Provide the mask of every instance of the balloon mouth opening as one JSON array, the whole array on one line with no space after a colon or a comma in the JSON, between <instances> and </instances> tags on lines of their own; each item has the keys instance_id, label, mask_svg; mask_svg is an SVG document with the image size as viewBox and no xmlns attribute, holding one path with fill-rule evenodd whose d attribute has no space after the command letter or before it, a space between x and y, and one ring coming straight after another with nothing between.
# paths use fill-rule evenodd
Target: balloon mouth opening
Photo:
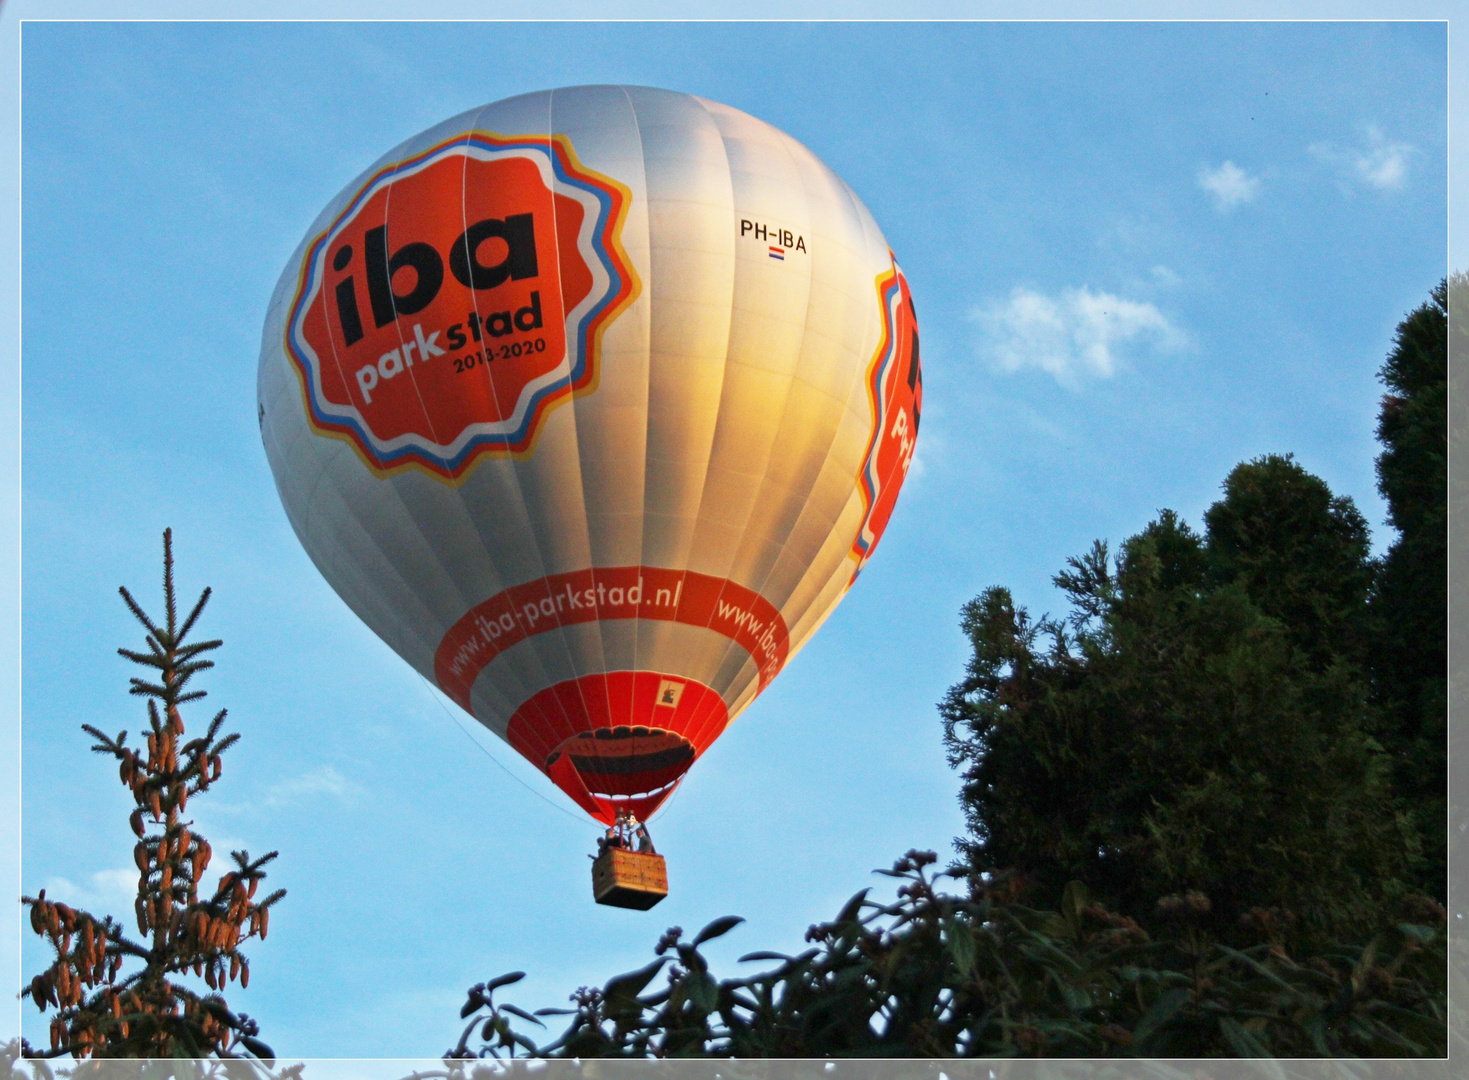
<instances>
[{"instance_id":1,"label":"balloon mouth opening","mask_svg":"<svg viewBox=\"0 0 1469 1080\"><path fill-rule=\"evenodd\" d=\"M667 730L642 726L619 726L585 731L561 742L544 760L547 772L562 758L566 757L589 792L595 796L616 800L642 798L665 792L677 783L698 755L688 738Z\"/></svg>"}]
</instances>

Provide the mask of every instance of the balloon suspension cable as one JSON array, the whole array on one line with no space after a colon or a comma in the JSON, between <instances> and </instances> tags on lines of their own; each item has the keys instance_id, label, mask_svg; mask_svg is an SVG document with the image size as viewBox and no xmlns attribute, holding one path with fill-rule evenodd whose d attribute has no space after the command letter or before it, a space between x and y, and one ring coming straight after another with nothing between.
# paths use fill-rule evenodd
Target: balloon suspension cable
<instances>
[{"instance_id":1,"label":"balloon suspension cable","mask_svg":"<svg viewBox=\"0 0 1469 1080\"><path fill-rule=\"evenodd\" d=\"M667 798L650 816L646 823L651 824L656 821L660 821L664 817L675 801L681 791L682 785L686 778L686 774L678 778L672 791Z\"/></svg>"},{"instance_id":2,"label":"balloon suspension cable","mask_svg":"<svg viewBox=\"0 0 1469 1080\"><path fill-rule=\"evenodd\" d=\"M581 824L586 825L585 818L561 806L527 783L502 763L465 727L457 716L445 706L438 693L434 693L434 688L422 674L418 673L425 686L429 691L429 695L440 708L474 745L500 769L518 784L550 806Z\"/></svg>"}]
</instances>

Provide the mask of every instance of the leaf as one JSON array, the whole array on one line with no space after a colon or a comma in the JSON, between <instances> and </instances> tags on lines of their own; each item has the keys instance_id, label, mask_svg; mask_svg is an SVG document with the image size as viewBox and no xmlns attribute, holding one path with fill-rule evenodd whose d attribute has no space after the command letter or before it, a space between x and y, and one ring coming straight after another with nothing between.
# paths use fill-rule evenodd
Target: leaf
<instances>
[{"instance_id":1,"label":"leaf","mask_svg":"<svg viewBox=\"0 0 1469 1080\"><path fill-rule=\"evenodd\" d=\"M731 916L725 916L714 920L701 930L691 944L696 947L704 942L721 936L728 932L736 926L745 921L743 917Z\"/></svg>"},{"instance_id":2,"label":"leaf","mask_svg":"<svg viewBox=\"0 0 1469 1080\"><path fill-rule=\"evenodd\" d=\"M499 1006L499 1010L544 1027L540 1020L533 1015L513 1005L507 1004Z\"/></svg>"},{"instance_id":3,"label":"leaf","mask_svg":"<svg viewBox=\"0 0 1469 1080\"><path fill-rule=\"evenodd\" d=\"M1244 953L1221 944L1216 947L1225 955L1230 956L1247 965L1264 977L1295 996L1299 996L1300 991L1261 963Z\"/></svg>"},{"instance_id":4,"label":"leaf","mask_svg":"<svg viewBox=\"0 0 1469 1080\"><path fill-rule=\"evenodd\" d=\"M715 1010L718 1004L718 983L706 972L693 972L689 977L686 991L688 1000L702 1013L707 1014Z\"/></svg>"},{"instance_id":5,"label":"leaf","mask_svg":"<svg viewBox=\"0 0 1469 1080\"><path fill-rule=\"evenodd\" d=\"M511 1032L511 1039L525 1049L529 1055L534 1056L538 1053L538 1048L532 1041L516 1032Z\"/></svg>"},{"instance_id":6,"label":"leaf","mask_svg":"<svg viewBox=\"0 0 1469 1080\"><path fill-rule=\"evenodd\" d=\"M603 991L603 998L611 1007L614 998L622 998L635 999L666 963L667 957L661 957L637 971L615 977L607 983Z\"/></svg>"},{"instance_id":7,"label":"leaf","mask_svg":"<svg viewBox=\"0 0 1469 1080\"><path fill-rule=\"evenodd\" d=\"M484 989L487 993L492 992L500 987L512 984L519 981L525 977L525 972L517 971L500 975L490 980L484 985Z\"/></svg>"},{"instance_id":8,"label":"leaf","mask_svg":"<svg viewBox=\"0 0 1469 1080\"><path fill-rule=\"evenodd\" d=\"M1253 1059L1268 1059L1260 1062L1260 1067L1275 1080L1285 1080L1285 1074L1267 1047L1263 1044L1251 1033L1230 1017L1223 1017L1220 1021L1220 1029L1225 1039L1238 1057Z\"/></svg>"},{"instance_id":9,"label":"leaf","mask_svg":"<svg viewBox=\"0 0 1469 1080\"><path fill-rule=\"evenodd\" d=\"M1072 936L1071 927L1063 916L1053 913L1048 913L1041 921L1039 929L1040 933L1053 938L1067 938Z\"/></svg>"},{"instance_id":10,"label":"leaf","mask_svg":"<svg viewBox=\"0 0 1469 1080\"><path fill-rule=\"evenodd\" d=\"M1187 1003L1192 992L1186 987L1177 987L1161 994L1138 1023L1134 1031L1134 1043L1140 1043L1146 1040L1167 1023Z\"/></svg>"},{"instance_id":11,"label":"leaf","mask_svg":"<svg viewBox=\"0 0 1469 1080\"><path fill-rule=\"evenodd\" d=\"M1325 1017L1321 1013L1317 1012L1305 1018L1301 1025L1306 1032L1317 1055L1324 1058L1336 1056L1329 1047L1326 1038L1327 1026Z\"/></svg>"},{"instance_id":12,"label":"leaf","mask_svg":"<svg viewBox=\"0 0 1469 1080\"><path fill-rule=\"evenodd\" d=\"M1094 1003L1092 995L1087 990L1064 983L1060 983L1060 991L1063 1001L1072 1012L1079 1013L1091 1008Z\"/></svg>"},{"instance_id":13,"label":"leaf","mask_svg":"<svg viewBox=\"0 0 1469 1080\"><path fill-rule=\"evenodd\" d=\"M1083 882L1073 880L1066 885L1062 896L1061 911L1073 937L1080 937L1082 926L1082 913L1090 903L1090 893Z\"/></svg>"},{"instance_id":14,"label":"leaf","mask_svg":"<svg viewBox=\"0 0 1469 1080\"><path fill-rule=\"evenodd\" d=\"M839 923L848 922L856 919L868 893L870 892L870 888L864 888L850 898L838 914L835 921Z\"/></svg>"},{"instance_id":15,"label":"leaf","mask_svg":"<svg viewBox=\"0 0 1469 1080\"><path fill-rule=\"evenodd\" d=\"M1350 984L1354 994L1361 995L1367 972L1372 969L1380 941L1380 936L1376 936L1366 945L1353 969L1350 978Z\"/></svg>"},{"instance_id":16,"label":"leaf","mask_svg":"<svg viewBox=\"0 0 1469 1080\"><path fill-rule=\"evenodd\" d=\"M273 1049L263 1042L250 1036L241 1036L241 1043L246 1050L257 1058L268 1060L275 1060L275 1055Z\"/></svg>"},{"instance_id":17,"label":"leaf","mask_svg":"<svg viewBox=\"0 0 1469 1080\"><path fill-rule=\"evenodd\" d=\"M759 951L745 954L738 958L738 962L742 963L760 960L775 960L788 961L792 958L785 954L769 951Z\"/></svg>"},{"instance_id":18,"label":"leaf","mask_svg":"<svg viewBox=\"0 0 1469 1080\"><path fill-rule=\"evenodd\" d=\"M482 986L475 986L469 991L466 1002L461 1009L460 1018L464 1019L486 1004L486 1000L481 992Z\"/></svg>"},{"instance_id":19,"label":"leaf","mask_svg":"<svg viewBox=\"0 0 1469 1080\"><path fill-rule=\"evenodd\" d=\"M952 917L944 920L943 930L948 950L962 979L967 980L971 978L975 967L976 948L974 938L967 925Z\"/></svg>"}]
</instances>

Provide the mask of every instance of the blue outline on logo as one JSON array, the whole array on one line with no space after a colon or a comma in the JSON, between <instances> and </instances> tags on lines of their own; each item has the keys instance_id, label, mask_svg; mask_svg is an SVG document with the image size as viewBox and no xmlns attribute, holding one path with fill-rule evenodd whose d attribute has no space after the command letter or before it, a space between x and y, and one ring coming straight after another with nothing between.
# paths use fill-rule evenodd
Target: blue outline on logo
<instances>
[{"instance_id":1,"label":"blue outline on logo","mask_svg":"<svg viewBox=\"0 0 1469 1080\"><path fill-rule=\"evenodd\" d=\"M855 542L862 555L863 563L871 545L865 540L864 535L876 505L878 494L877 486L873 476L883 436L883 427L886 421L887 402L883 390L885 376L898 350L897 320L894 302L895 293L901 303L900 284L900 273L894 264L892 281L882 292L882 306L888 347L881 359L874 366L874 376L871 386L877 414L876 421L877 427L870 452L862 472L863 489L867 497L867 507L860 525ZM862 568L861 563L853 576L853 581Z\"/></svg>"},{"instance_id":2,"label":"blue outline on logo","mask_svg":"<svg viewBox=\"0 0 1469 1080\"><path fill-rule=\"evenodd\" d=\"M350 429L359 448L385 470L416 456L452 476L465 461L487 445L500 445L515 452L539 417L544 399L574 386L584 377L589 351L589 333L598 316L622 294L626 281L605 247L604 234L612 208L612 197L607 191L568 172L550 140L521 139L499 143L472 133L385 168L373 176L308 250L305 260L306 276L298 288L287 325L286 348L303 376L314 426L337 430ZM520 426L509 434L486 433L473 438L452 458L441 457L425 447L415 444L384 453L377 451L358 417L325 416L317 400L309 364L296 341L305 312L302 300L313 293L319 253L385 179L432 163L432 159L462 152L473 145L493 152L509 149L534 150L549 157L557 181L593 194L600 208L593 232L593 247L611 282L603 297L580 320L575 333L575 353L570 374L539 389L531 398Z\"/></svg>"}]
</instances>

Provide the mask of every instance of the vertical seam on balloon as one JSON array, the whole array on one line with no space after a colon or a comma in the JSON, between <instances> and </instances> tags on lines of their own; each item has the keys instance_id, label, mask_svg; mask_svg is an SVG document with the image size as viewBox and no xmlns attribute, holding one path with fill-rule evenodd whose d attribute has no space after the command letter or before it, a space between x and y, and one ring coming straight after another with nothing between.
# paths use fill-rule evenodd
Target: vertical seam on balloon
<instances>
[{"instance_id":1,"label":"vertical seam on balloon","mask_svg":"<svg viewBox=\"0 0 1469 1080\"><path fill-rule=\"evenodd\" d=\"M552 247L555 252L558 276L562 273L559 222L557 208L554 162L553 160L551 191L551 219ZM556 622L556 633L564 655L565 662L575 678L578 673L574 653L558 610L552 616ZM567 367L568 387L563 404L570 404L572 400L571 387L575 353L582 345L581 333L567 336L567 350L563 362ZM545 135L548 160L552 160L555 153L555 138L553 114L555 90L547 92L545 119ZM535 521L530 515L530 509L527 504L527 516L543 583L549 592L549 573ZM553 695L556 705L561 711L568 730L574 730L578 726L559 696ZM573 443L572 450L578 466L578 479L580 483L580 465L579 444L573 409L571 421ZM561 324L565 325L566 318L564 293L558 281L558 314ZM586 699L577 686L577 695L581 703L583 717L589 715ZM549 418L549 408L537 423L543 426ZM590 538L588 534L588 558L591 559ZM519 485L519 467L517 463L515 474ZM553 680L548 685L554 685L565 680ZM527 645L536 652L535 645ZM540 764L544 768L544 760Z\"/></svg>"},{"instance_id":2,"label":"vertical seam on balloon","mask_svg":"<svg viewBox=\"0 0 1469 1080\"><path fill-rule=\"evenodd\" d=\"M743 550L750 531L751 523L755 517L759 501L759 489L757 488L754 501L751 506L748 516L740 530L739 537L732 552L724 577L728 580ZM783 420L790 403L790 391L796 377L793 371L789 382L786 386L786 391L781 410L781 415L774 426L771 445L767 451L766 462L760 481L762 487L767 476L771 460L776 451L776 441L779 435ZM780 146L785 151L786 157L797 177L801 181L800 186L803 202L803 214L808 222L810 218L809 199L805 186L787 141L790 137L780 133ZM796 365L798 370L800 361L800 353L804 345L806 333L806 324L809 319L811 275L811 267L808 260L807 267L807 286L805 312L802 322L801 338L797 345ZM727 642L712 675L717 678L719 672L728 661L734 644L732 640ZM760 661L752 656L751 660L756 664L758 688L755 695L758 696L768 684L768 680L760 680L759 675ZM725 589L722 585L719 596L716 600L716 611L718 602L723 598ZM762 595L760 587L752 590L758 595ZM716 438L718 431L718 423L716 419ZM789 630L787 626L787 643L789 640ZM712 610L709 625L712 627ZM718 691L722 697L724 691ZM782 624L785 616L781 615ZM763 580L761 585L763 589Z\"/></svg>"},{"instance_id":3,"label":"vertical seam on balloon","mask_svg":"<svg viewBox=\"0 0 1469 1080\"><path fill-rule=\"evenodd\" d=\"M813 569L802 576L798 589L805 586L808 581L816 581L815 590L806 610L798 621L798 625L820 607L821 597L837 582L836 596L821 612L813 617L802 634L797 645L791 650L792 654L800 650L829 615L834 611L851 587L851 576L848 566L850 545L844 543L832 569L824 572ZM854 502L860 505L859 494L854 490L850 490L837 521Z\"/></svg>"},{"instance_id":4,"label":"vertical seam on balloon","mask_svg":"<svg viewBox=\"0 0 1469 1080\"><path fill-rule=\"evenodd\" d=\"M381 563L401 585L404 593L417 601L425 611L433 613L433 606L425 602L405 576L399 572L377 538L346 500L341 499L342 505L347 508L348 515L363 536L380 558ZM389 602L390 594L382 588L369 588L359 584L354 590L354 596L360 602L369 599L374 600L386 611L392 611L397 605ZM335 451L316 477L307 504L316 504L315 494L344 453L339 441L331 440L336 446ZM356 614L356 607L343 595L342 601ZM415 671L422 672L410 662Z\"/></svg>"},{"instance_id":5,"label":"vertical seam on balloon","mask_svg":"<svg viewBox=\"0 0 1469 1080\"><path fill-rule=\"evenodd\" d=\"M477 522L465 509L474 533L480 537L488 559L502 588L505 584L506 579L491 552L491 548ZM515 486L515 490L527 523L530 523L530 512L515 469L515 457L509 456L503 459ZM467 154L462 162L461 175L461 226L468 229L467 195L469 159ZM504 415L488 364L483 364L485 378L497 415ZM485 105L477 112L468 129L466 140L475 132L482 130L480 122L490 105ZM476 290L470 289L471 305L477 320L479 316L478 295ZM473 681L466 696L470 707L469 711L473 716ZM541 668L541 678L546 677L539 655L533 652L537 668ZM516 671L516 681L521 684L520 690L525 691L524 679ZM461 480L466 482L473 470L466 469ZM511 714L505 718L508 732L508 724L515 710L512 705ZM437 686L437 672L435 672L435 681Z\"/></svg>"},{"instance_id":6,"label":"vertical seam on balloon","mask_svg":"<svg viewBox=\"0 0 1469 1080\"><path fill-rule=\"evenodd\" d=\"M861 213L848 186L838 178L836 178L840 185L839 190L846 201L853 218L862 228L864 242L869 242L871 238L867 236L865 223ZM788 651L786 663L790 662L810 635L809 631L797 638L797 629L800 622L799 618L794 623L788 626ZM864 359L853 372L848 388L847 398L843 399L842 406L843 413L845 412L846 404L855 388L864 381L868 364ZM816 471L816 478L813 482L813 489L831 460L840 430L841 422L839 417L837 428L833 433L832 441L828 445L827 452L823 460L821 468ZM795 586L779 609L784 620L785 614L783 608L811 577L809 571L798 578ZM813 605L819 599L821 594L827 587L830 581L835 579L839 575L834 572L826 575L826 580L822 582L812 600ZM845 542L841 549L842 554L837 564L838 571L845 576L845 564L850 544ZM842 514L854 495L850 495L843 505L843 509L831 521L827 531L829 539L830 531L840 520ZM762 595L764 586L781 562L778 556L761 585ZM864 345L859 351L859 357L865 357L872 351L866 346L864 337ZM793 533L806 519L806 514L804 510L793 528ZM762 687L756 691L756 696L763 691ZM827 542L823 540L823 546Z\"/></svg>"},{"instance_id":7,"label":"vertical seam on balloon","mask_svg":"<svg viewBox=\"0 0 1469 1080\"><path fill-rule=\"evenodd\" d=\"M643 513L638 516L638 568L646 565L645 540L646 536L648 429L647 404L651 397L652 359L650 324L643 335L646 345L644 349L644 422L642 436L642 449L640 501ZM637 110L625 86L618 86L632 120L632 129L637 141L637 159L641 168L645 226L644 245L649 260L648 273L652 272L651 214L649 208L646 157ZM638 612L641 607L641 602L635 610L631 634L632 656L632 667L635 672L640 669L640 634L643 621ZM644 309L651 311L651 294Z\"/></svg>"},{"instance_id":8,"label":"vertical seam on balloon","mask_svg":"<svg viewBox=\"0 0 1469 1080\"><path fill-rule=\"evenodd\" d=\"M508 456L503 459L521 506L530 536L532 549L543 581L546 575L546 564L536 533L535 522L519 475L520 457ZM468 159L466 156L461 183L461 224L468 229L467 190ZM485 378L498 415L504 415L489 364L484 364ZM529 648L530 655L534 658L536 668L540 669L541 679L546 681L550 678L538 649L532 644ZM476 115L470 131L481 130L480 121L491 106L485 105ZM472 306L477 320L480 313L477 291L471 289L470 294ZM497 564L496 571L503 584L505 579ZM553 226L555 197L553 184L552 190ZM548 98L547 111L547 128L549 128L549 117L550 107ZM473 683L471 683L469 697L472 706ZM483 538L483 534L476 525L475 531ZM509 721L514 716L512 711L512 716L507 718L507 735ZM532 695L537 691L531 690Z\"/></svg>"},{"instance_id":9,"label":"vertical seam on balloon","mask_svg":"<svg viewBox=\"0 0 1469 1080\"><path fill-rule=\"evenodd\" d=\"M466 523L473 534L480 538L481 544L485 549L486 558L499 584L503 587L505 580L488 547L484 542L485 538L474 517L464 503L462 485L474 470L467 468L461 477L460 483L455 485ZM469 154L464 154L461 161L461 226L467 229L467 180L469 168ZM484 106L475 115L474 119L465 130L464 140L467 147L476 132L480 130L479 122L489 106ZM511 700L525 690L524 681L517 670L512 667L511 672L519 685L515 695L510 695ZM497 413L502 415L499 401L492 383L488 386ZM470 299L474 311L478 316L478 296L471 288ZM474 716L472 695L473 683L466 698L470 715ZM524 511L524 498L517 485L517 491ZM482 365L488 379L488 365ZM434 672L434 682L437 687L437 672ZM508 733L509 714L505 718ZM513 716L514 708L513 704L509 711ZM530 513L526 510L527 520Z\"/></svg>"},{"instance_id":10,"label":"vertical seam on balloon","mask_svg":"<svg viewBox=\"0 0 1469 1080\"><path fill-rule=\"evenodd\" d=\"M689 563L698 529L699 512L702 507L704 485L700 485L699 503L692 514L687 543L678 557L668 560L673 564L669 568L679 574L677 579L680 588L688 582ZM651 415L645 423L644 436L645 452L643 466L644 483L643 506L645 522L640 553L640 565L648 565L646 516L648 512L648 494L649 488L647 447L650 441L651 426L653 422ZM713 412L713 421L709 437L710 454L705 461L705 480L707 484L709 462L712 458L713 441L718 429L719 403L723 397L723 379L721 373L720 395ZM651 312L650 306L650 324L648 330L648 399L651 407L653 367ZM717 135L717 123L707 109L699 102L705 121ZM654 633L664 637L675 633L672 627L660 627L655 628ZM726 178L729 170L727 154L721 136L720 143L721 154L724 160ZM648 219L648 245L650 261L652 256L651 213ZM730 303L731 314L733 305L733 273L731 270ZM685 671L694 671L694 664L685 662L682 666ZM728 362L728 336L726 336L724 363ZM733 192L731 184L729 210L733 210ZM644 173L646 187L646 162ZM713 691L718 698L718 691ZM651 197L646 202L651 203Z\"/></svg>"},{"instance_id":11,"label":"vertical seam on balloon","mask_svg":"<svg viewBox=\"0 0 1469 1080\"><path fill-rule=\"evenodd\" d=\"M853 393L857 387L865 381L869 361L865 359L872 354L874 347L868 348L866 333L864 333L864 343L859 352L859 363L855 368L848 385L847 393L843 399L842 410L844 415ZM864 245L870 249L874 238L868 234L868 221L849 186L838 178L839 191L846 200L851 214L862 230ZM819 584L812 600L814 605L830 581L836 577L838 572L845 573L845 564L849 555L851 543L843 544L841 556L836 564L836 569L829 573L824 581ZM792 658L814 631L809 630L797 640L794 624L791 628L792 640L789 654ZM801 575L791 593L794 597L812 577L812 568L808 567L807 572ZM836 437L840 430L841 422L839 418L838 430L834 435L821 471L830 463L836 444ZM832 523L833 530L840 521L842 514L850 503L852 495L847 498ZM817 619L817 627L831 611ZM845 595L846 588L850 588L850 577L847 584L840 595ZM882 248L885 252L890 250L884 241ZM799 527L800 518L797 523ZM880 323L882 318L880 313Z\"/></svg>"},{"instance_id":12,"label":"vertical seam on balloon","mask_svg":"<svg viewBox=\"0 0 1469 1080\"><path fill-rule=\"evenodd\" d=\"M576 463L589 570L595 571L595 553L592 543L584 477L581 466L581 441L575 400L574 379L566 404L570 406L571 452ZM581 676L567 632L558 610L553 614L581 704L583 716L590 720L590 711L579 682ZM553 246L557 254L557 265L560 272L560 226L553 169L552 197L551 201ZM547 144L548 154L554 154L555 125L554 120L554 101L556 90L548 91L546 120ZM572 368L572 350L582 348L587 351L584 360L590 368L593 343L589 340L583 343L580 331L572 345L570 336L567 356L568 368ZM604 690L610 696L610 688L606 681L606 644L598 619L597 640ZM564 290L559 285L557 290L560 319L564 326L566 319ZM550 591L549 581L545 581L545 562L542 558L543 581ZM589 378L600 379L600 371L589 372Z\"/></svg>"},{"instance_id":13,"label":"vertical seam on balloon","mask_svg":"<svg viewBox=\"0 0 1469 1080\"><path fill-rule=\"evenodd\" d=\"M405 362L404 366L410 375L410 381L427 425L431 439L437 445L441 445L430 414L411 369ZM388 181L385 193L383 217L384 229L384 256L390 261L387 251L389 244L389 233L388 226L394 186L400 181L395 176ZM386 265L384 269L388 274L388 289L389 299L393 309L393 323L395 333L399 340L399 352L403 352L406 343L397 311L397 298L391 283L391 269ZM364 246L363 256L365 269L368 255ZM322 288L325 289L325 276L323 272ZM325 265L325 249L323 248L323 265ZM329 328L330 319L325 320Z\"/></svg>"},{"instance_id":14,"label":"vertical seam on balloon","mask_svg":"<svg viewBox=\"0 0 1469 1080\"><path fill-rule=\"evenodd\" d=\"M410 377L410 381L427 423L430 437L435 445L444 445L437 432L432 416L429 411L412 365L408 363L409 355L406 349L407 343L397 311L397 298L391 284L391 271L389 267L384 267L388 272L388 292L394 315L394 328L399 340L399 350L403 357L404 370ZM384 226L388 225L388 208L391 202L394 181L389 182L384 212ZM384 240L384 253L387 257L389 235L385 227ZM366 249L364 245L364 267L367 259ZM427 359L420 356L420 365ZM468 132L464 140L468 142ZM419 286L415 280L415 290ZM461 194L464 185L461 181ZM323 279L323 290L326 283Z\"/></svg>"},{"instance_id":15,"label":"vertical seam on balloon","mask_svg":"<svg viewBox=\"0 0 1469 1080\"><path fill-rule=\"evenodd\" d=\"M405 371L410 375L410 382L428 423L430 437L436 445L443 445L432 419L412 367L407 364L406 340L397 313L396 305L397 299L391 287L390 277L389 293L394 311L394 327L399 339L399 349L403 352L405 363ZM444 560L440 556L433 542L425 537L420 536L420 540L428 554L441 569L460 600L464 600L464 594L449 572ZM391 492L391 497L412 521L414 516L400 491L396 477L384 476L379 478L381 483ZM417 595L426 611L434 612L436 607L428 598L415 587L406 575L397 575L411 594ZM393 182L389 182L384 210L384 227L388 224L388 207L391 203ZM453 145L461 140L457 137L441 145ZM324 320L330 332L331 319ZM365 268L367 255L364 247L363 258ZM467 143L469 136L467 131L462 140ZM323 291L325 288L325 277L323 276ZM385 558L385 562L391 565L391 561ZM385 239L391 235L385 232ZM464 160L467 169L467 156ZM461 193L464 184L461 180ZM322 258L325 262L325 250ZM433 664L430 660L430 672ZM331 340L335 342L334 335Z\"/></svg>"},{"instance_id":16,"label":"vertical seam on balloon","mask_svg":"<svg viewBox=\"0 0 1469 1080\"><path fill-rule=\"evenodd\" d=\"M330 466L340 454L340 450L327 461L326 466L318 472L312 483L309 495L305 502L308 512L308 516L305 523L309 533L310 519L310 511L316 504L316 493L324 480ZM341 443L333 439L339 447Z\"/></svg>"},{"instance_id":17,"label":"vertical seam on balloon","mask_svg":"<svg viewBox=\"0 0 1469 1080\"><path fill-rule=\"evenodd\" d=\"M710 452L705 464L703 485L700 491L698 506L695 511L688 549L684 552L685 574L688 569L688 563L694 553L710 477L714 454L714 445L718 438L723 407L728 380L731 341L734 319L734 301L738 268L738 250L735 251L734 271L730 276L729 297L730 320L724 348L724 362L720 383L719 394L714 413L714 425L710 440ZM717 121L701 98L693 98L704 111L718 136L725 161L726 172L730 173L730 210L734 209L734 186L725 136ZM711 688L723 659L710 672ZM715 692L723 696L723 692L715 687ZM728 655L727 647L724 656Z\"/></svg>"},{"instance_id":18,"label":"vertical seam on balloon","mask_svg":"<svg viewBox=\"0 0 1469 1080\"><path fill-rule=\"evenodd\" d=\"M699 513L703 506L703 494L704 488L701 488L699 506L695 511L693 518L693 527L690 533L689 543L683 554L682 558L676 561L685 564L680 567L669 567L675 569L679 575L679 582L687 582L688 558L692 553L694 541L698 530ZM719 402L716 406L714 413L715 418L714 425L714 432L710 435L711 458L706 461L705 470L706 488L707 483L709 463L712 459L712 450L713 440L718 430L718 419L720 411L719 405L723 403L724 391L724 382L721 378ZM647 440L645 428L644 490L644 511L646 515L647 503L647 493L646 470L647 466L646 451ZM649 379L651 392L652 359L651 354L651 328L650 326L649 347ZM705 114L717 132L717 125L707 109L704 109ZM730 297L731 311L733 302L733 277L731 277ZM728 363L728 337L727 339L724 353L726 367ZM651 254L651 219L649 219L649 249ZM722 699L722 695L716 690L713 695ZM726 169L728 168L728 157L725 153ZM704 108L703 103L699 102L700 108ZM723 141L721 135L721 150L723 147ZM731 210L734 205L731 198ZM640 565L645 561L640 559ZM643 537L646 539L646 530ZM705 628L710 628L706 623ZM686 676L693 679L693 676ZM731 187L731 197L733 192ZM677 784L674 788L676 791ZM636 645L636 637L634 640Z\"/></svg>"},{"instance_id":19,"label":"vertical seam on balloon","mask_svg":"<svg viewBox=\"0 0 1469 1080\"><path fill-rule=\"evenodd\" d=\"M814 278L814 266L808 261L808 270L806 304L805 312L802 322L802 332L797 355L796 370L791 379L791 385L787 387L786 397L782 406L781 415L775 427L777 439L790 407L790 391L796 380L800 367L800 354L804 349L810 316L811 285ZM799 180L804 202L805 216L809 226L811 216L810 211L810 194L805 185L805 181L799 168L796 164L794 155L789 144L793 140L781 132L781 144ZM735 550L733 562L737 562L744 549L750 530L750 521L755 517L752 509L751 519L747 520L746 524ZM752 590L764 598L764 589L774 568L779 563L779 553L771 563L759 585ZM759 661L752 656L751 660L755 662L757 667L756 688L755 695L751 698L751 702L762 693L768 682L760 679L758 671ZM761 479L761 488L769 477L770 462L774 455L775 450L772 446L772 452L767 457L765 472ZM787 625L787 654L785 663L789 663L790 656L789 647L789 628ZM724 656L720 662L721 668L731 654L727 645ZM784 623L784 615L777 606L776 610ZM758 505L759 499L759 491L757 491L756 500ZM726 725L730 722L727 716ZM726 702L727 706L734 704Z\"/></svg>"}]
</instances>

